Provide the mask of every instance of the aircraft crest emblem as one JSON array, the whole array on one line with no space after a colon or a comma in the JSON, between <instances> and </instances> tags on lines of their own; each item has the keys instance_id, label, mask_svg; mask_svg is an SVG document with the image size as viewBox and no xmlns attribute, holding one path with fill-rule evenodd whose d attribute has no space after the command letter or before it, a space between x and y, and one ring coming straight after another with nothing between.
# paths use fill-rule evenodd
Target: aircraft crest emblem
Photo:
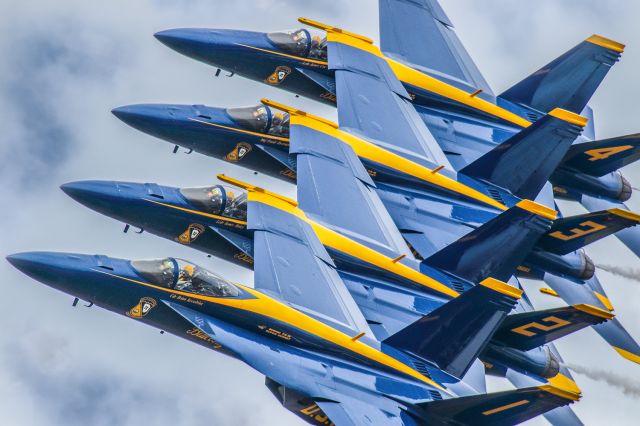
<instances>
[{"instance_id":1,"label":"aircraft crest emblem","mask_svg":"<svg viewBox=\"0 0 640 426\"><path fill-rule=\"evenodd\" d=\"M150 297L143 297L137 304L126 313L126 315L132 318L141 318L147 315L157 304L156 300Z\"/></svg>"},{"instance_id":2,"label":"aircraft crest emblem","mask_svg":"<svg viewBox=\"0 0 640 426\"><path fill-rule=\"evenodd\" d=\"M267 77L266 82L271 85L278 85L282 83L291 72L291 68L284 66L278 66L272 74Z\"/></svg>"},{"instance_id":3,"label":"aircraft crest emblem","mask_svg":"<svg viewBox=\"0 0 640 426\"><path fill-rule=\"evenodd\" d=\"M182 234L181 233L177 239L179 243L188 245L197 239L201 234L205 232L205 227L200 224L195 223L189 225L187 229Z\"/></svg>"},{"instance_id":4,"label":"aircraft crest emblem","mask_svg":"<svg viewBox=\"0 0 640 426\"><path fill-rule=\"evenodd\" d=\"M232 162L236 162L242 159L245 155L249 153L252 149L251 145L244 142L239 142L233 150L226 155L225 160Z\"/></svg>"}]
</instances>

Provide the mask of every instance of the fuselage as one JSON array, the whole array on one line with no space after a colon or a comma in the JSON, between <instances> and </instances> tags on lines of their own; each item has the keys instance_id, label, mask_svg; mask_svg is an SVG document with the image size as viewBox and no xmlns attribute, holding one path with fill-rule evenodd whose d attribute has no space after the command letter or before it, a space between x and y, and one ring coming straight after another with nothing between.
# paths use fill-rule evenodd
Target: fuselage
<instances>
[{"instance_id":1,"label":"fuselage","mask_svg":"<svg viewBox=\"0 0 640 426\"><path fill-rule=\"evenodd\" d=\"M138 261L68 253L31 252L9 256L8 260L16 267L36 280L73 296L94 302L97 306L142 322L243 361L283 385L309 396L316 396L318 384L327 384L352 397L387 396L404 400L408 403L473 393L470 387L434 367L364 335L354 339L353 332L332 327L254 289L230 282L190 262L173 258ZM295 364L301 368L291 368Z\"/></svg>"},{"instance_id":2,"label":"fuselage","mask_svg":"<svg viewBox=\"0 0 640 426\"><path fill-rule=\"evenodd\" d=\"M436 173L418 163L369 143L324 123L307 120L308 126L314 126L350 144L363 163L376 185L378 194L397 226L421 256L425 258L495 217L509 205L515 204L519 199L508 193L482 184L461 174L447 174L443 170ZM140 130L176 144L183 144L187 147L217 145L223 154L212 157L228 161L231 156L235 164L257 170L295 183L296 171L296 159L289 155L289 115L265 106L229 109L198 106L172 105L134 105L114 110L121 119ZM527 276L540 278L544 271L581 278L589 278L588 274L594 274L587 257L581 252L561 256L537 250L531 254L523 269L528 271ZM422 237L430 234L430 225L437 223L442 237L440 241ZM274 133L280 134L278 144L264 143ZM200 118L194 122L195 112L205 112L211 120ZM236 155L238 143L247 146L242 157ZM201 152L209 156L212 150L202 148ZM259 155L259 159L251 160L254 153ZM167 118L171 110L175 118ZM241 121L238 117L249 117Z\"/></svg>"},{"instance_id":3,"label":"fuselage","mask_svg":"<svg viewBox=\"0 0 640 426\"><path fill-rule=\"evenodd\" d=\"M187 56L210 65L230 70L244 77L289 91L322 102L335 105L336 96L334 72L328 68L326 43L306 30L292 32L263 33L233 30L177 29L160 32L155 36L166 45ZM499 97L480 92L470 93L456 86L455 81L440 80L418 66L392 59L381 54L412 98L415 107L429 129L433 133L452 166L458 170L540 118L544 113ZM594 196L626 201L630 195L622 180L614 173L598 178L593 178L567 170L560 170L551 180L567 198L572 190ZM589 140L581 136L576 143Z\"/></svg>"},{"instance_id":4,"label":"fuselage","mask_svg":"<svg viewBox=\"0 0 640 426\"><path fill-rule=\"evenodd\" d=\"M253 268L253 232L246 227L246 194L241 189L220 185L204 188L174 188L156 185L115 182L86 181L63 185L63 189L77 201L108 216L136 226L144 227L147 231L223 259L230 260L248 268ZM388 258L344 237L338 238L339 234L316 223L314 230L332 258L344 283L368 321L376 337L381 340L393 334L439 307L457 293L461 293L473 285L432 268L428 270L428 276L421 274L417 263L408 259L403 260L406 264L395 264ZM537 349L524 353L517 351L503 354L504 350L493 344L491 362L543 376L554 375L554 368L549 369L551 359L546 349ZM154 196L149 196L149 188L154 188ZM514 353L517 363L513 366ZM449 290L444 293L437 289Z\"/></svg>"}]
</instances>

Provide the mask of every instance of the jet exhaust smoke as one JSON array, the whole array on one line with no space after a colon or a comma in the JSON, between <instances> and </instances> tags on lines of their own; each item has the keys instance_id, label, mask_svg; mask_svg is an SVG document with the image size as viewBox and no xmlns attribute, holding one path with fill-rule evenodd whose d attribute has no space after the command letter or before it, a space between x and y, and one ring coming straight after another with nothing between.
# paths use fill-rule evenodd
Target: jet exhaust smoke
<instances>
[{"instance_id":1,"label":"jet exhaust smoke","mask_svg":"<svg viewBox=\"0 0 640 426\"><path fill-rule=\"evenodd\" d=\"M598 268L611 273L618 276L639 282L640 282L640 269L625 267L615 266L611 265L599 264L597 266Z\"/></svg>"},{"instance_id":2,"label":"jet exhaust smoke","mask_svg":"<svg viewBox=\"0 0 640 426\"><path fill-rule=\"evenodd\" d=\"M593 380L606 382L607 384L620 390L626 395L636 398L640 398L640 382L635 381L627 377L621 376L609 371L589 368L583 366L572 364L564 364L562 365L577 373L583 375Z\"/></svg>"}]
</instances>

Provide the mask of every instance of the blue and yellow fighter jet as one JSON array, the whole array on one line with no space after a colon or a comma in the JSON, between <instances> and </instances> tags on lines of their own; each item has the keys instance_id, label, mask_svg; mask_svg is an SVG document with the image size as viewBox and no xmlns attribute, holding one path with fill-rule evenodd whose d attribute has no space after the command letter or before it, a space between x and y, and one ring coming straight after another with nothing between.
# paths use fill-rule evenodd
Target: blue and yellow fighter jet
<instances>
[{"instance_id":1,"label":"blue and yellow fighter jet","mask_svg":"<svg viewBox=\"0 0 640 426\"><path fill-rule=\"evenodd\" d=\"M457 37L452 24L436 0L379 0L381 54L410 94L418 112L434 135L454 167L460 169L555 108L562 108L592 116L587 103L610 69L620 58L624 45L597 35L592 36L499 96L495 96ZM328 66L325 37L313 36L305 29L267 34L247 31L195 29L174 29L157 33L156 37L172 49L205 63L231 70L239 75L330 104L336 103L336 84L333 70ZM590 210L596 208L594 197L605 200L608 207L626 208L623 203L631 196L632 188L617 169L638 159L640 155L640 136L635 134L574 147L552 179L558 195L579 200ZM618 235L627 246L640 256L640 233L636 230L629 230ZM312 20L300 19L302 23L317 26ZM585 136L595 137L592 125ZM588 141L586 137L577 142Z\"/></svg>"},{"instance_id":2,"label":"blue and yellow fighter jet","mask_svg":"<svg viewBox=\"0 0 640 426\"><path fill-rule=\"evenodd\" d=\"M375 186L352 149L338 138L293 120L291 149L300 174L308 177L297 182L302 210L311 217L377 250L391 251L388 264L401 261L408 262L405 243L386 212L381 212L382 202L371 189ZM225 211L237 218L245 215L231 212L222 200L247 199L244 195L221 186L199 189L163 188L156 192L156 201L148 196L147 185L103 182L80 182L63 186L64 190L75 199L96 210L166 237L180 241L179 236L190 228L208 229L218 235L218 215ZM446 248L446 252L438 253L440 259L465 259L457 265L453 263L436 265L425 263L422 267L449 275L449 286L461 286L460 277L476 282L483 279L483 274L510 277L519 263L513 256L526 256L526 245L513 246L515 234L522 236L523 227L516 222L517 214L506 212L459 243ZM345 248L338 249L319 234L320 240L329 250L352 294L379 339L414 321L437 305L423 294L403 288L402 283L381 283L366 277L366 271L356 278L353 271L359 265L344 267L353 258L362 258L363 249L351 250L345 260ZM555 336L526 342L506 343L498 336L484 352L486 361L545 377L554 377L558 372L558 362L548 349L523 353L568 332L561 320L552 326ZM536 323L535 318L550 318L551 313L530 312L512 317L511 330ZM572 317L569 324L582 326L607 318L611 314L590 307L592 321ZM214 254L218 248L212 245L204 250ZM237 240L227 233L229 244ZM370 182L371 186L361 187L363 181ZM405 123L399 119L398 125L402 129ZM535 332L536 339L546 333ZM524 202L518 207L535 205ZM517 325L521 318L526 318L525 322ZM343 168L335 168L334 164L341 164ZM381 228L380 223L392 224ZM450 282L452 276L457 278L456 282ZM304 116L313 121L319 118ZM352 169L357 163L361 169ZM524 227L531 229L533 222ZM575 313L576 307L568 308ZM386 213L387 221L381 219Z\"/></svg>"},{"instance_id":3,"label":"blue and yellow fighter jet","mask_svg":"<svg viewBox=\"0 0 640 426\"><path fill-rule=\"evenodd\" d=\"M11 255L8 259L13 265L31 277L57 289L94 302L98 305L240 359L266 376L267 385L286 407L311 424L361 425L372 424L418 425L427 424L467 424L508 425L518 423L577 400L579 394L563 387L549 384L491 394L479 393L473 384L458 379L437 366L443 364L466 372L475 363L479 348L485 346L520 297L522 291L490 277L384 340L377 340L339 275L333 262L317 235L323 232L297 207L296 202L258 188L250 187L247 222L254 235L255 289L232 283L198 266L179 259L170 258L154 261L129 261L101 256L34 252ZM532 327L523 327L523 333L531 332Z\"/></svg>"},{"instance_id":4,"label":"blue and yellow fighter jet","mask_svg":"<svg viewBox=\"0 0 640 426\"><path fill-rule=\"evenodd\" d=\"M389 99L377 99L368 111L360 104L358 114L352 114L357 106L349 95L344 101L347 105L339 110L342 126L349 132L365 136L376 145L373 154L358 138L335 129L335 125L317 119L315 126L323 126L337 134L342 134L346 143L357 145L354 149L367 166L375 181L387 186L377 185L382 198L404 236L422 257L429 257L438 249L460 237L495 213L458 203L458 209L437 207L431 196L413 196L417 179L420 185L432 184L444 173L439 166L449 164L446 157L429 143L428 131L413 116L385 114L386 121L376 115L375 104ZM255 152L259 155L260 170L287 178L295 178L295 161L285 152L288 116L273 112L270 108L220 110L206 107L154 106L131 106L114 110L115 114L135 127L178 144L185 144L196 150L242 164ZM577 134L557 136L558 115L562 116L567 127L586 124L581 119L561 110L556 110L538 121L460 171L463 181L493 199L485 203L493 207L513 195L536 196L547 179L553 175ZM637 223L639 217L622 209L616 209L560 220L557 225L566 227L554 229L546 251L532 253L537 261L522 266L521 271L535 272L538 277L545 271L578 279L588 279L589 286L573 284L571 280L547 274L547 282L557 291L547 290L552 294L559 294L571 304L587 302L612 310L611 305L593 273L593 263L581 252L571 253L602 232L606 235ZM595 328L620 354L637 362L640 349L618 321ZM401 174L409 174L414 182L389 182L388 165L398 158L406 164L426 165L425 173L415 179L418 168L410 169L400 167ZM363 37L314 23L334 34L357 39L364 46L361 50L379 58L383 55ZM551 133L558 145L544 147L546 156L533 149L545 143ZM336 84L335 93L341 90L339 79L341 64L330 67ZM451 185L435 182L436 192L451 192ZM384 133L385 128L396 133L396 128L406 129L402 135ZM553 250L565 256L553 256L548 250ZM525 173L529 181L513 173ZM396 93L402 93L402 86L396 85ZM505 147L516 146L505 155ZM451 216L437 217L443 211ZM342 74L349 75L348 64ZM349 89L344 83L341 88L348 93ZM407 200L407 192L413 197ZM504 188L511 189L506 195ZM483 199L471 196L476 201Z\"/></svg>"}]
</instances>

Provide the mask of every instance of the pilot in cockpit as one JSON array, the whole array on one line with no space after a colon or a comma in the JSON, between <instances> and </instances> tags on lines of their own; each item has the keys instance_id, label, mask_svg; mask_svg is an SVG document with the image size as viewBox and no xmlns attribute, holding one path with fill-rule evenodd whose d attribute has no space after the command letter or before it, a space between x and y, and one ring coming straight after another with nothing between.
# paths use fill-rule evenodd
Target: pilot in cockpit
<instances>
[{"instance_id":1,"label":"pilot in cockpit","mask_svg":"<svg viewBox=\"0 0 640 426\"><path fill-rule=\"evenodd\" d=\"M187 264L183 266L180 270L177 281L174 288L177 290L189 292L193 292L191 287L193 282L193 278L195 270L195 266Z\"/></svg>"},{"instance_id":2,"label":"pilot in cockpit","mask_svg":"<svg viewBox=\"0 0 640 426\"><path fill-rule=\"evenodd\" d=\"M316 59L326 60L327 55L326 46L326 38L322 38L318 35L312 36L311 44L308 57Z\"/></svg>"}]
</instances>

